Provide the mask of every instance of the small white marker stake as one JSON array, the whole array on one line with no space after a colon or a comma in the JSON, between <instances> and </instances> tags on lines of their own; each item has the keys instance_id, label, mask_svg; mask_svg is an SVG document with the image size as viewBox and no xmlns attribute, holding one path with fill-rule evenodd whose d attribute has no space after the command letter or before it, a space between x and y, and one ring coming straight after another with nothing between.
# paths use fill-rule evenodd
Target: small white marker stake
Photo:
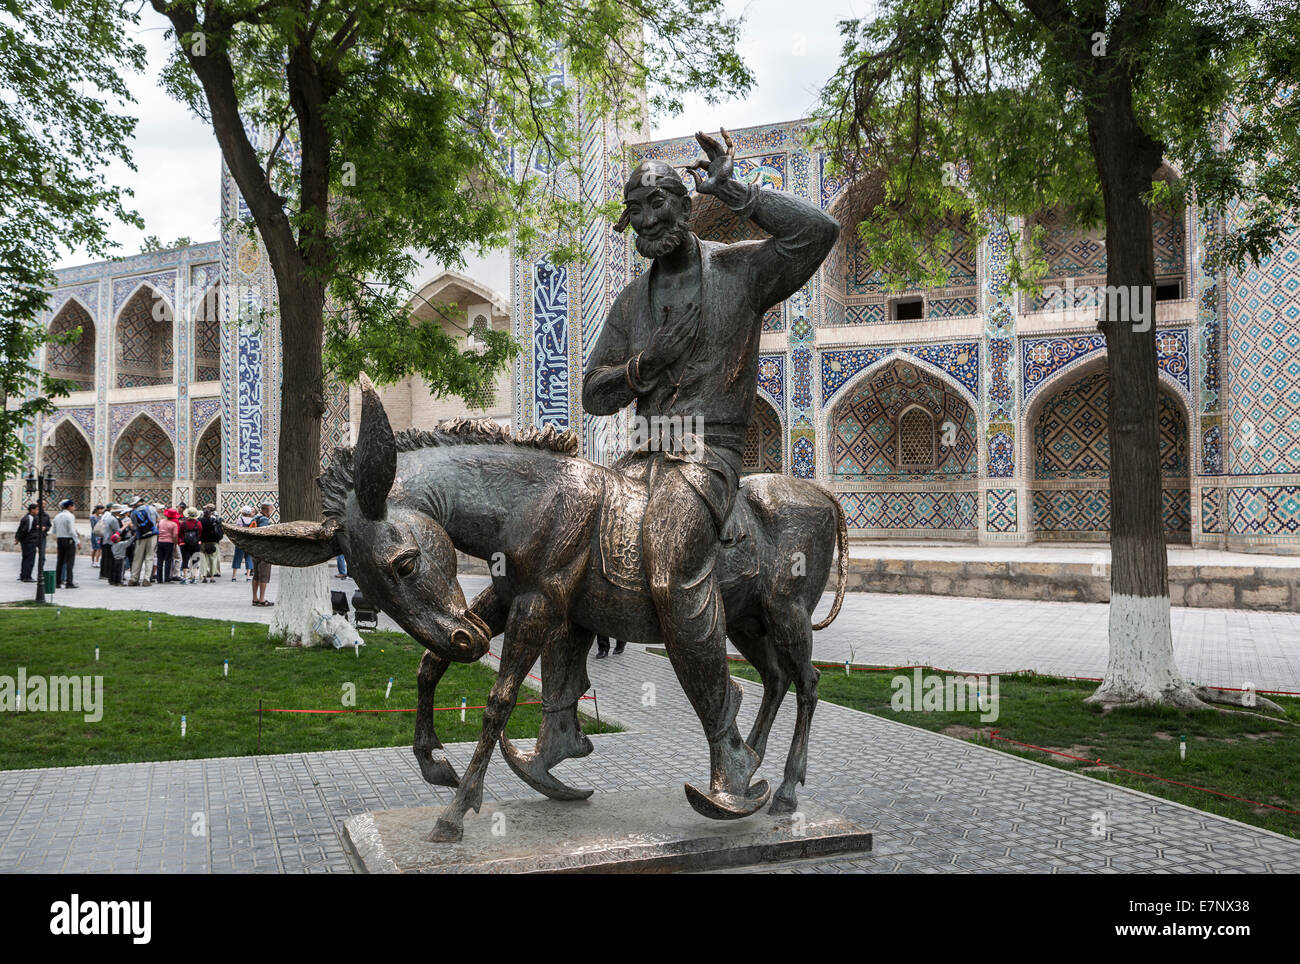
<instances>
[{"instance_id":1,"label":"small white marker stake","mask_svg":"<svg viewBox=\"0 0 1300 964\"><path fill-rule=\"evenodd\" d=\"M354 641L354 651L357 658L359 658L360 652L359 654L360 639Z\"/></svg>"},{"instance_id":2,"label":"small white marker stake","mask_svg":"<svg viewBox=\"0 0 1300 964\"><path fill-rule=\"evenodd\" d=\"M390 676L386 689L385 696L385 700L387 701L391 692L393 682L393 678Z\"/></svg>"},{"instance_id":3,"label":"small white marker stake","mask_svg":"<svg viewBox=\"0 0 1300 964\"><path fill-rule=\"evenodd\" d=\"M61 617L61 608L57 608L59 609L56 609L56 617Z\"/></svg>"},{"instance_id":4,"label":"small white marker stake","mask_svg":"<svg viewBox=\"0 0 1300 964\"><path fill-rule=\"evenodd\" d=\"M229 664L229 660L227 659L223 661L223 676L228 678Z\"/></svg>"},{"instance_id":5,"label":"small white marker stake","mask_svg":"<svg viewBox=\"0 0 1300 964\"><path fill-rule=\"evenodd\" d=\"M460 716L461 722L466 722L466 715L467 697L462 696L461 705L461 711Z\"/></svg>"},{"instance_id":6,"label":"small white marker stake","mask_svg":"<svg viewBox=\"0 0 1300 964\"><path fill-rule=\"evenodd\" d=\"M186 716L182 714L181 721L181 734L182 738L185 737L187 725Z\"/></svg>"},{"instance_id":7,"label":"small white marker stake","mask_svg":"<svg viewBox=\"0 0 1300 964\"><path fill-rule=\"evenodd\" d=\"M235 625L231 623L230 632L230 637L233 639L235 636Z\"/></svg>"},{"instance_id":8,"label":"small white marker stake","mask_svg":"<svg viewBox=\"0 0 1300 964\"><path fill-rule=\"evenodd\" d=\"M152 620L151 616L148 620L148 630L151 631L152 629Z\"/></svg>"},{"instance_id":9,"label":"small white marker stake","mask_svg":"<svg viewBox=\"0 0 1300 964\"><path fill-rule=\"evenodd\" d=\"M845 675L848 676L850 675L850 661L846 658L844 665L845 671Z\"/></svg>"},{"instance_id":10,"label":"small white marker stake","mask_svg":"<svg viewBox=\"0 0 1300 964\"><path fill-rule=\"evenodd\" d=\"M1186 757L1186 740L1185 735L1180 735L1180 746L1179 750L1180 756L1180 761L1185 761Z\"/></svg>"},{"instance_id":11,"label":"small white marker stake","mask_svg":"<svg viewBox=\"0 0 1300 964\"><path fill-rule=\"evenodd\" d=\"M100 649L97 645L95 648L95 661L99 661L100 657Z\"/></svg>"}]
</instances>

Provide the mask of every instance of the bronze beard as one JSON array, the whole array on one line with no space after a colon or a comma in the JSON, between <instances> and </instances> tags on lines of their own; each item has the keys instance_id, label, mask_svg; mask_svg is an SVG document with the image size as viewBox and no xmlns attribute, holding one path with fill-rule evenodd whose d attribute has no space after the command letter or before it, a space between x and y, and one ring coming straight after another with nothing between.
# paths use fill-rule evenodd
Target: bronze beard
<instances>
[{"instance_id":1,"label":"bronze beard","mask_svg":"<svg viewBox=\"0 0 1300 964\"><path fill-rule=\"evenodd\" d=\"M651 241L644 239L639 233L635 239L636 249L641 256L653 260L665 255L675 250L683 243L690 232L688 223L683 220L678 222L666 230L663 235Z\"/></svg>"}]
</instances>

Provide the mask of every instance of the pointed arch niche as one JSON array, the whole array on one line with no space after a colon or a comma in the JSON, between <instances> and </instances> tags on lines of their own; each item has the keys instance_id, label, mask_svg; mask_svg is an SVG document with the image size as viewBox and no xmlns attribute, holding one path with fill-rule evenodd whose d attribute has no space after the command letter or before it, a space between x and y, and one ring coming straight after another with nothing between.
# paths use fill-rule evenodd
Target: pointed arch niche
<instances>
[{"instance_id":1,"label":"pointed arch niche","mask_svg":"<svg viewBox=\"0 0 1300 964\"><path fill-rule=\"evenodd\" d=\"M173 310L163 295L149 285L142 285L123 306L116 323L116 387L123 388L170 384L174 379Z\"/></svg>"},{"instance_id":2,"label":"pointed arch niche","mask_svg":"<svg viewBox=\"0 0 1300 964\"><path fill-rule=\"evenodd\" d=\"M175 450L170 438L165 430L146 413L140 413L120 434L114 446L112 468L113 501L124 502L135 496L142 496L152 502L160 501L168 504L172 497L172 487L175 476Z\"/></svg>"}]
</instances>

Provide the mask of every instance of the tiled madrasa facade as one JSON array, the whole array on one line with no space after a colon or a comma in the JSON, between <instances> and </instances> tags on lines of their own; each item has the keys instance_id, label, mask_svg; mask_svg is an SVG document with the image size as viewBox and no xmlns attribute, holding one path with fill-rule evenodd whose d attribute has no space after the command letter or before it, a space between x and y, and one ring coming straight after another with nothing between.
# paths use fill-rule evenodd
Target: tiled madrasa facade
<instances>
[{"instance_id":1,"label":"tiled madrasa facade","mask_svg":"<svg viewBox=\"0 0 1300 964\"><path fill-rule=\"evenodd\" d=\"M982 243L957 243L948 260L947 288L886 291L849 231L812 281L763 319L757 407L745 448L746 467L816 480L839 495L855 536L988 543L1105 540L1109 524L1106 349L1094 326L1106 255L1100 235L1072 232L1055 211L1023 222L995 226ZM275 501L280 359L274 289L263 249L229 229L220 241L60 271L45 320L55 330L83 327L78 344L46 347L42 363L81 388L25 431L33 462L53 468L60 490L91 504L138 494L200 504L214 500L228 516L243 502ZM1191 208L1154 215L1159 299L1156 306L1165 527L1171 542L1260 551L1300 552L1300 240L1293 234L1261 265L1242 272L1206 269L1205 242L1220 225ZM467 311L466 322L511 327L524 349L486 412L520 427L549 424L578 431L585 456L609 462L627 446L627 416L590 417L581 410L581 373L612 299L646 264L606 222L592 222L583 235L584 263L552 265L541 250L501 252L457 273L429 265L415 281L417 313L428 301L453 300ZM796 122L735 131L738 176L809 199L841 218L869 207L872 184L836 182L822 153L806 146L806 125ZM693 137L627 144L607 120L581 116L582 182L564 184L594 204L620 199L629 171L647 157L686 165L700 153ZM1049 271L1040 295L1003 294L1009 236L1043 227ZM417 378L383 390L397 429L466 412L459 400L433 401ZM356 391L331 384L322 455L350 436L358 414ZM702 237L728 241L757 235L710 199L696 198L693 226ZM222 224L232 224L243 203L232 181L222 174ZM11 518L26 501L19 479L3 485L3 513ZM529 173L529 163L512 157L517 175Z\"/></svg>"},{"instance_id":2,"label":"tiled madrasa facade","mask_svg":"<svg viewBox=\"0 0 1300 964\"><path fill-rule=\"evenodd\" d=\"M1104 341L1095 328L1107 260L1101 234L1071 231L1058 212L1045 212L1026 223L995 224L982 243L958 242L948 259L948 287L889 292L872 271L850 230L811 282L763 319L757 412L745 448L746 467L816 480L839 495L855 537L995 543L1106 540L1109 523L1108 385ZM1300 239L1293 232L1257 269L1209 271L1204 246L1220 224L1202 211L1154 212L1159 408L1165 527L1169 542L1254 551L1300 552ZM552 265L542 253L513 252L514 331L525 347L515 370L514 423L576 429L586 457L609 462L626 448L627 417L592 417L581 408L581 373L612 300L645 266L631 242L602 223L591 225L584 237L587 260L577 265ZM809 148L803 121L733 131L739 177L809 199L846 222L846 212L870 210L872 183L836 181L822 152ZM701 153L691 136L622 146L602 121L584 118L584 195L597 203L619 199L630 170L647 157L685 166ZM1009 237L1042 225L1049 269L1040 294L1004 294ZM699 236L723 242L758 236L710 199L697 197L692 219Z\"/></svg>"},{"instance_id":3,"label":"tiled madrasa facade","mask_svg":"<svg viewBox=\"0 0 1300 964\"><path fill-rule=\"evenodd\" d=\"M56 333L81 327L82 334L73 345L45 345L39 364L77 387L52 416L42 416L24 430L29 466L51 470L58 484L51 503L75 497L82 519L93 505L140 496L173 504L216 504L221 513L232 518L242 504L279 503L277 472L281 359L276 293L264 247L236 227L249 214L237 188L223 166L220 183L222 236L218 241L60 270L42 321ZM495 259L471 261L479 277L427 264L415 280L414 314L427 315L438 304L454 303L465 312L465 327L509 327L508 261L504 253ZM438 419L468 412L463 400L433 400L417 376L382 389L395 429L434 425ZM336 445L352 442L360 411L358 390L327 380L326 413L321 432L323 465ZM509 420L510 374L498 378L496 396L480 399L473 415ZM7 479L0 490L3 517L13 519L28 502L22 478Z\"/></svg>"}]
</instances>

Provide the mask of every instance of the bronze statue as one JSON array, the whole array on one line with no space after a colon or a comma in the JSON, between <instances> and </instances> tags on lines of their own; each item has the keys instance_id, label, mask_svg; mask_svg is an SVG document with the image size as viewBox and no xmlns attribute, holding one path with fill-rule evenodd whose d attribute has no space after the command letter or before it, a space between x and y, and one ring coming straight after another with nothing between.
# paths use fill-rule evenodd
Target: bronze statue
<instances>
[{"instance_id":1,"label":"bronze statue","mask_svg":"<svg viewBox=\"0 0 1300 964\"><path fill-rule=\"evenodd\" d=\"M596 632L663 645L706 733L712 757L709 791L686 785L688 800L701 814L720 819L748 816L772 795L765 781L750 785L782 698L793 680L799 701L796 729L772 812L792 812L804 773L818 674L811 662L811 632L829 624L841 608L847 568L847 529L838 500L814 483L776 475L739 479L741 442L755 400L761 314L804 284L835 242L839 226L819 209L781 193L743 185L731 177L734 146L724 130L725 148L710 136L696 135L710 158L689 167L699 192L713 194L772 237L728 246L699 241L689 230L690 195L672 167L652 161L638 167L624 193L641 252L657 260L649 273L619 294L596 346L584 382L584 406L604 414L637 400L637 418L651 426L642 445L611 470L575 457L575 436L548 429L515 436L491 423L461 421L394 436L374 388L363 375L363 413L355 452L341 449L322 479L326 519L229 533L255 556L281 565L312 566L343 552L360 588L429 651L420 666L415 752L427 781L457 787L456 797L439 818L430 840L459 840L465 811L481 806L483 773L498 738L509 765L529 785L555 799L578 799L591 794L565 786L548 771L560 761L592 752L578 722L577 701L589 689L585 660ZM499 677L489 698L479 742L463 781L458 780L434 732L432 710L435 687L450 661L476 661L504 631ZM539 655L542 659L543 721L534 751L521 754L502 734L523 678ZM727 636L762 674L764 698L746 744L734 723L742 692L726 672ZM455 548L493 564L493 583L467 607L456 577ZM840 578L831 614L814 627L810 615L826 585L837 548Z\"/></svg>"},{"instance_id":2,"label":"bronze statue","mask_svg":"<svg viewBox=\"0 0 1300 964\"><path fill-rule=\"evenodd\" d=\"M839 224L817 207L786 194L744 184L733 177L734 142L723 129L724 145L702 132L695 137L708 156L688 167L698 193L715 196L742 219L750 219L771 235L768 239L727 245L701 241L689 230L691 195L674 168L657 159L643 162L625 185L625 221L635 229L638 253L654 260L649 271L622 291L609 312L583 379L583 407L592 414L609 415L636 401L636 418L649 426L642 445L615 467L648 485L649 497L643 520L643 559L663 642L678 678L704 727L711 755L711 790L691 801L699 812L718 817L750 814L765 802L766 784L748 786L759 756L741 740L735 721L742 690L729 676L726 661L727 628L715 569L719 543L737 491L744 437L755 404L762 315L806 284L838 239Z\"/></svg>"}]
</instances>

